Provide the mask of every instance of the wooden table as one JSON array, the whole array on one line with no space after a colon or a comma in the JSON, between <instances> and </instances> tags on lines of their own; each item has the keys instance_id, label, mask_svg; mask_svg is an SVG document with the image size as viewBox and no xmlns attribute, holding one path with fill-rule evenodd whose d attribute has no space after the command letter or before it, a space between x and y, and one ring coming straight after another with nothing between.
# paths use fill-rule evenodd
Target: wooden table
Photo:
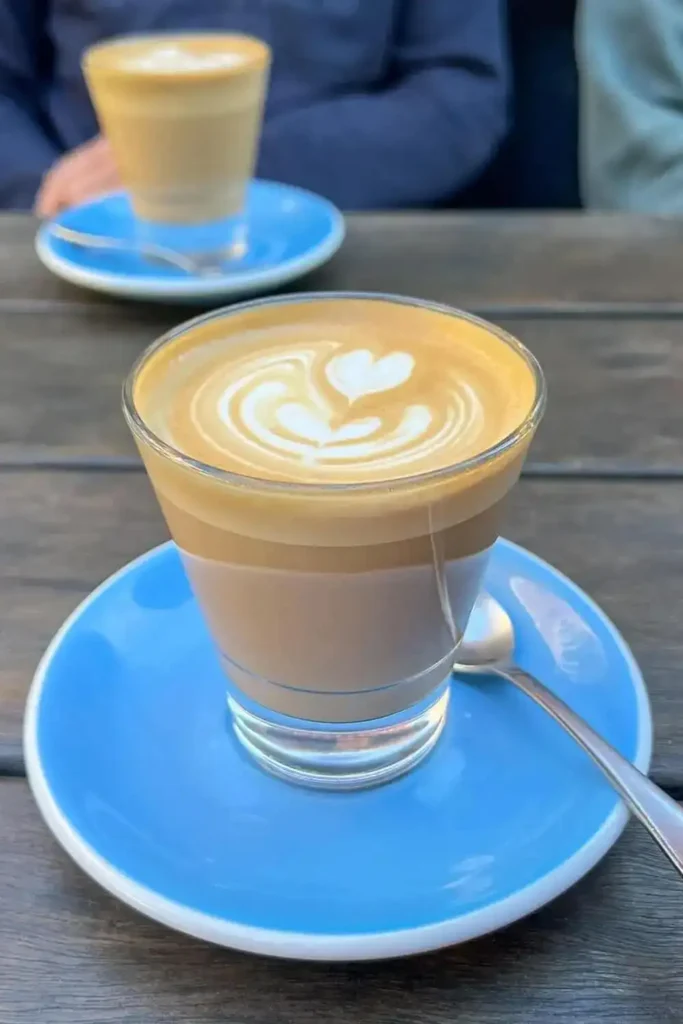
<instances>
[{"instance_id":1,"label":"wooden table","mask_svg":"<svg viewBox=\"0 0 683 1024\"><path fill-rule=\"evenodd\" d=\"M65 286L42 271L32 251L33 222L10 215L0 219L0 937L0 1024L181 1024L287 1024L302 1021L326 1024L502 1024L683 1023L683 887L645 835L633 825L603 865L570 893L530 919L498 935L422 958L376 965L316 966L265 961L200 944L149 922L101 892L63 856L39 819L23 776L20 735L24 699L36 661L57 625L92 587L124 562L165 537L165 530L121 419L118 396L122 377L143 346L188 310L117 304ZM683 223L616 217L435 215L352 216L347 244L331 264L303 283L311 289L386 290L449 302L480 312L517 333L540 357L550 382L549 412L514 500L507 533L563 568L598 600L628 637L650 686L657 736L653 776L676 797L683 794Z\"/></svg>"}]
</instances>

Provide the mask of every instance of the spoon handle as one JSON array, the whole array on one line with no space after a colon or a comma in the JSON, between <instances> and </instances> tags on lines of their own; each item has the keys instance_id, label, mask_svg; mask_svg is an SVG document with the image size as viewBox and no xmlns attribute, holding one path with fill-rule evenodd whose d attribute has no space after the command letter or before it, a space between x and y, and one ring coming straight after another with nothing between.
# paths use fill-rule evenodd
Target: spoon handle
<instances>
[{"instance_id":1,"label":"spoon handle","mask_svg":"<svg viewBox=\"0 0 683 1024\"><path fill-rule=\"evenodd\" d=\"M166 248L150 243L139 243L118 238L98 235L69 228L61 224L53 222L49 226L50 232L56 237L75 245L88 249L128 252L134 252L149 258L175 267L191 275L208 273L196 260Z\"/></svg>"},{"instance_id":2,"label":"spoon handle","mask_svg":"<svg viewBox=\"0 0 683 1024\"><path fill-rule=\"evenodd\" d=\"M633 813L646 828L678 871L683 875L683 809L659 787L637 769L566 704L532 676L517 667L495 668L494 671L511 682L542 707L561 725L589 755L602 771Z\"/></svg>"}]
</instances>

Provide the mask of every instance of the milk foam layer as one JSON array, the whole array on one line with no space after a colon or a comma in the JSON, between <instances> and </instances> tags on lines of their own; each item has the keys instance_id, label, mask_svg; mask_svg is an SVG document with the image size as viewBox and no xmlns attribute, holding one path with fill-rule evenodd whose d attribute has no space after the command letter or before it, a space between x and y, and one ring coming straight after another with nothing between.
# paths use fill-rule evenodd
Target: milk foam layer
<instances>
[{"instance_id":1,"label":"milk foam layer","mask_svg":"<svg viewBox=\"0 0 683 1024\"><path fill-rule=\"evenodd\" d=\"M251 476L294 481L350 482L399 478L454 464L486 451L517 429L531 410L535 388L531 367L505 341L476 323L435 311L376 300L329 300L283 305L271 305L205 323L165 347L140 376L136 395L144 420L163 440L190 456L210 465Z\"/></svg>"},{"instance_id":2,"label":"milk foam layer","mask_svg":"<svg viewBox=\"0 0 683 1024\"><path fill-rule=\"evenodd\" d=\"M122 59L121 66L134 70L141 71L173 73L187 71L197 71L236 67L245 63L245 57L242 53L217 50L213 52L194 53L186 47L176 44L159 44L144 52Z\"/></svg>"},{"instance_id":3,"label":"milk foam layer","mask_svg":"<svg viewBox=\"0 0 683 1024\"><path fill-rule=\"evenodd\" d=\"M450 378L441 393L414 402L405 390L417 368L418 357L405 351L390 351L383 355L369 348L355 348L325 337L319 343L279 346L276 352L250 355L226 366L219 365L197 391L190 409L190 423L221 461L240 449L253 465L280 460L283 472L324 471L334 466L339 473L360 467L393 476L406 464L438 456L439 450L469 436L474 444L481 431L483 410L479 397L468 382Z\"/></svg>"},{"instance_id":4,"label":"milk foam layer","mask_svg":"<svg viewBox=\"0 0 683 1024\"><path fill-rule=\"evenodd\" d=\"M254 38L234 33L211 32L201 33L189 33L176 34L133 35L111 39L90 48L83 57L86 76L121 76L135 80L138 75L143 78L142 89L148 87L156 76L167 86L174 77L185 79L197 77L199 81L214 77L231 77L236 72L241 75L244 69L262 67L269 62L269 51L267 45Z\"/></svg>"}]
</instances>

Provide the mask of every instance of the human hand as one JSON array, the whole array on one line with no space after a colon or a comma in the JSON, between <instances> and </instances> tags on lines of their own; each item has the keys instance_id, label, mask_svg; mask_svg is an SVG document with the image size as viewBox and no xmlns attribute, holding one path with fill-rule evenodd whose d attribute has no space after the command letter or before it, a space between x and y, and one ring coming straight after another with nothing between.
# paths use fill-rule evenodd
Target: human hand
<instances>
[{"instance_id":1,"label":"human hand","mask_svg":"<svg viewBox=\"0 0 683 1024\"><path fill-rule=\"evenodd\" d=\"M35 201L35 212L42 217L53 217L63 209L121 187L121 182L109 143L103 137L97 137L61 157L50 169L45 176Z\"/></svg>"}]
</instances>

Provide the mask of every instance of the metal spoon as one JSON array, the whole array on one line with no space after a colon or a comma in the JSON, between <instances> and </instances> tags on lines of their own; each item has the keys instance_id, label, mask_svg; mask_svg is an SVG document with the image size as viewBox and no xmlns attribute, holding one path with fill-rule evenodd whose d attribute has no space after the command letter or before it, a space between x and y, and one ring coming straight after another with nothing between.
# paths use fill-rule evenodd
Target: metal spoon
<instances>
[{"instance_id":1,"label":"metal spoon","mask_svg":"<svg viewBox=\"0 0 683 1024\"><path fill-rule=\"evenodd\" d=\"M454 667L454 673L495 674L511 682L552 716L592 758L633 813L646 828L679 872L683 875L683 809L661 789L637 769L566 704L535 678L512 663L514 628L506 611L489 595L483 594L477 602L463 640L457 650L458 663Z\"/></svg>"},{"instance_id":2,"label":"metal spoon","mask_svg":"<svg viewBox=\"0 0 683 1024\"><path fill-rule=\"evenodd\" d=\"M201 260L152 243L139 242L113 237L97 235L69 228L57 223L51 223L48 228L54 236L70 243L86 248L130 252L134 252L153 261L162 262L181 270L188 274L207 277L219 275L224 272L216 262L206 263Z\"/></svg>"}]
</instances>

